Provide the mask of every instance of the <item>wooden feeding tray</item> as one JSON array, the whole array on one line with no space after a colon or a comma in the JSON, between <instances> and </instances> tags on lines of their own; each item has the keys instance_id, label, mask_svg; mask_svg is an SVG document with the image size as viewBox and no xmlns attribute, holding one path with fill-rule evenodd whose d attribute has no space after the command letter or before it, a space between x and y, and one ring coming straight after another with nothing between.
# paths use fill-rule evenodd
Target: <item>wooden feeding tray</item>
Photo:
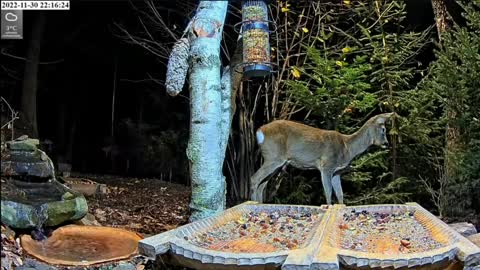
<instances>
[{"instance_id":1,"label":"wooden feeding tray","mask_svg":"<svg viewBox=\"0 0 480 270\"><path fill-rule=\"evenodd\" d=\"M223 269L242 266L249 268L257 268L262 269L266 266L277 267L294 260L296 264L309 264L303 254L311 254L318 243L311 240L321 237L323 224L326 220L326 209L321 207L259 204L248 202L227 210L220 215L198 221L158 235L140 241L139 246L140 253L154 258L158 255L166 254L169 250L177 263L187 267L196 268Z\"/></svg>"},{"instance_id":2,"label":"wooden feeding tray","mask_svg":"<svg viewBox=\"0 0 480 270\"><path fill-rule=\"evenodd\" d=\"M66 177L62 179L65 181L65 185L74 190L81 193L82 194L87 197L99 195L103 195L103 194L107 193L107 187L105 184L101 184L88 179L76 178Z\"/></svg>"},{"instance_id":3,"label":"wooden feeding tray","mask_svg":"<svg viewBox=\"0 0 480 270\"><path fill-rule=\"evenodd\" d=\"M84 226L68 225L55 230L50 237L43 241L38 241L34 240L28 235L21 235L21 245L26 252L40 260L55 265L62 265L85 266L117 260L126 259L130 257L138 252L138 241L142 239L139 235L133 232L117 228L94 226Z\"/></svg>"},{"instance_id":4,"label":"wooden feeding tray","mask_svg":"<svg viewBox=\"0 0 480 270\"><path fill-rule=\"evenodd\" d=\"M313 269L327 269L352 268L356 269L361 268L372 269L379 268L386 269L410 268L433 269L446 269L456 260L463 262L465 269L469 269L470 265L476 265L480 263L480 249L466 239L419 205L415 203L410 203L403 205L386 205L352 206L337 205L330 209L330 219L325 228L324 238L322 239L312 264Z\"/></svg>"}]
</instances>

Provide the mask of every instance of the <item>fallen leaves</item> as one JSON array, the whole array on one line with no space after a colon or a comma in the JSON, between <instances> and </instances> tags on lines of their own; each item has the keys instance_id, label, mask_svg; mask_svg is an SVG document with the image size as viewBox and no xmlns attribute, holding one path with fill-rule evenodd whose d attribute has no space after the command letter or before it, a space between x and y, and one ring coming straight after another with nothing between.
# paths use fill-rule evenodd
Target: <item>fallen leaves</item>
<instances>
[{"instance_id":1,"label":"fallen leaves","mask_svg":"<svg viewBox=\"0 0 480 270\"><path fill-rule=\"evenodd\" d=\"M14 233L9 228L2 225L1 228L1 241L2 245L1 250L1 270L6 270L15 269L15 268L23 265L22 253L22 249L19 242L14 238Z\"/></svg>"},{"instance_id":2,"label":"fallen leaves","mask_svg":"<svg viewBox=\"0 0 480 270\"><path fill-rule=\"evenodd\" d=\"M84 221L88 221L88 225L100 225L128 229L148 236L176 228L186 223L189 216L189 206L190 192L189 188L181 185L164 182L156 179L123 178L105 175L83 175L87 178L77 178L89 183L99 183L104 190L94 197L87 198L89 214ZM38 261L25 257L19 242L15 237L15 232L2 225L1 230L1 270L13 270L20 266L37 269L35 265ZM151 264L145 257L137 256L128 261L137 270L152 269L145 265ZM109 264L108 268L100 269L111 269L116 265L125 264L127 261L120 261ZM88 269L99 269L94 267ZM65 267L60 269L70 269Z\"/></svg>"},{"instance_id":3,"label":"fallen leaves","mask_svg":"<svg viewBox=\"0 0 480 270\"><path fill-rule=\"evenodd\" d=\"M105 213L107 212L101 209L95 209L94 214L94 215L99 221L104 222L106 221L106 218Z\"/></svg>"},{"instance_id":4,"label":"fallen leaves","mask_svg":"<svg viewBox=\"0 0 480 270\"><path fill-rule=\"evenodd\" d=\"M102 225L123 228L135 231L144 234L155 234L175 228L186 223L189 216L189 205L190 193L189 188L181 185L164 182L156 179L144 179L113 177L111 178L99 176L95 177L95 181L106 184L108 192L102 197L88 198L89 210Z\"/></svg>"}]
</instances>

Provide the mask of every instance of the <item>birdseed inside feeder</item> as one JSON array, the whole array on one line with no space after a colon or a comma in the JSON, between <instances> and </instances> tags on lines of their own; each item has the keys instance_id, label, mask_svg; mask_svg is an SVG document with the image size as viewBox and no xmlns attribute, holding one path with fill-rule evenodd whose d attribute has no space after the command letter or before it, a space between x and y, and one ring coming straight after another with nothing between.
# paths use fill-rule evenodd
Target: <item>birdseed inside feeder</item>
<instances>
[{"instance_id":1,"label":"birdseed inside feeder","mask_svg":"<svg viewBox=\"0 0 480 270\"><path fill-rule=\"evenodd\" d=\"M269 38L269 32L268 9L267 4L263 1L244 1L242 5L242 22L243 56L243 68L244 76L248 78L257 77L263 77L268 75L272 72Z\"/></svg>"}]
</instances>

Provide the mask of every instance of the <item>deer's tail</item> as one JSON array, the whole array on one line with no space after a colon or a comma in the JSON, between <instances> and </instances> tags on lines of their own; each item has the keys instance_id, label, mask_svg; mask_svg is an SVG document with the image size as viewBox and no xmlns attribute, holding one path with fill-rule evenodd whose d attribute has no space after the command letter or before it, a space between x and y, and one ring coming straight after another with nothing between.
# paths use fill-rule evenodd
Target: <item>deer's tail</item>
<instances>
[{"instance_id":1,"label":"deer's tail","mask_svg":"<svg viewBox=\"0 0 480 270\"><path fill-rule=\"evenodd\" d=\"M260 130L262 129L258 129L256 133L257 144L258 143L260 145L264 142L265 138L265 136L263 132Z\"/></svg>"}]
</instances>

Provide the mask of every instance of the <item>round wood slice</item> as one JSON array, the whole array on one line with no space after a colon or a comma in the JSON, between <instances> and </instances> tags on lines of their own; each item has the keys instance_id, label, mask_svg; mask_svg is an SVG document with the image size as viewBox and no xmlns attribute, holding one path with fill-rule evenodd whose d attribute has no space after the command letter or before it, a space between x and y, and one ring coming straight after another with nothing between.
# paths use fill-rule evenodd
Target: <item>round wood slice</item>
<instances>
[{"instance_id":1,"label":"round wood slice","mask_svg":"<svg viewBox=\"0 0 480 270\"><path fill-rule=\"evenodd\" d=\"M43 241L37 241L32 239L30 235L21 235L21 245L26 252L36 258L49 264L83 266L124 259L126 259L138 252L138 241L142 239L137 233L117 228L94 226L86 226L68 225L55 230L49 238Z\"/></svg>"}]
</instances>

